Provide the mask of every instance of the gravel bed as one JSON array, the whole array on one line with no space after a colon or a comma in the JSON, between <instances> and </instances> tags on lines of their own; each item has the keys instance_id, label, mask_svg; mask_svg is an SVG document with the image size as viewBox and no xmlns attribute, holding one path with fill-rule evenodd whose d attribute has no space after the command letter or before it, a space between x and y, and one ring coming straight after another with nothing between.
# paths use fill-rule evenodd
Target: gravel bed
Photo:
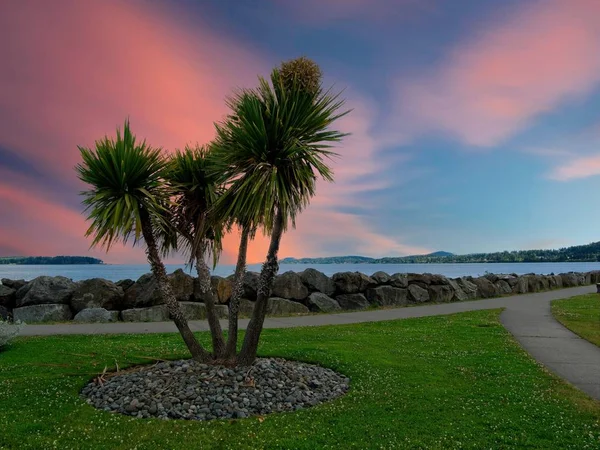
<instances>
[{"instance_id":1,"label":"gravel bed","mask_svg":"<svg viewBox=\"0 0 600 450\"><path fill-rule=\"evenodd\" d=\"M100 409L141 418L155 417L166 419L209 420L223 418L244 418L249 416L304 409L337 398L348 391L350 379L332 370L309 364L272 358L257 359L253 366L231 368L201 364L193 360L184 360L160 363L133 371L112 375L102 382L94 380L83 388L81 395L93 406Z\"/></svg>"}]
</instances>

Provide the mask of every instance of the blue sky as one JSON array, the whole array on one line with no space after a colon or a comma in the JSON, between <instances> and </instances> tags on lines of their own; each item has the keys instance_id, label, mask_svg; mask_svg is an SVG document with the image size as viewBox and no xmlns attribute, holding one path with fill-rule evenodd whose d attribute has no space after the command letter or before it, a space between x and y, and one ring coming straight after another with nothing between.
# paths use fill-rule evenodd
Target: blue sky
<instances>
[{"instance_id":1,"label":"blue sky","mask_svg":"<svg viewBox=\"0 0 600 450\"><path fill-rule=\"evenodd\" d=\"M51 7L43 0L4 1L0 7L0 57L7 62L0 71L0 178L0 254L90 254L114 262L137 262L145 259L141 249L119 249L110 255L89 248L78 193L82 189L72 168L78 159L77 145L90 145L130 116L134 131L168 152L189 142L208 142L212 137L213 123L226 113L223 99L237 86L249 86L281 61L305 54L318 62L325 73L325 84L341 90L353 112L337 126L353 134L337 149L340 156L333 165L338 181L333 185L321 184L312 204L282 243L282 256L321 256L337 254L401 255L443 250L459 253L568 246L599 240L600 209L594 205L600 182L600 3L593 0L467 1L418 0L194 1L113 0L81 2L65 0ZM250 251L252 261L260 261L266 250L266 239L259 237ZM235 233L227 240L225 261L233 259L238 238Z\"/></svg>"}]
</instances>

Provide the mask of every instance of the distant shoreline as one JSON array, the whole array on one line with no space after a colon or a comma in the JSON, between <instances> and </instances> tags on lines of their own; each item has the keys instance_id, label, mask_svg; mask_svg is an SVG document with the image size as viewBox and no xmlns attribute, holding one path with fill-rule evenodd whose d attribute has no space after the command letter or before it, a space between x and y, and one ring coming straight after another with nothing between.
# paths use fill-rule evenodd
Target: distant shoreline
<instances>
[{"instance_id":1,"label":"distant shoreline","mask_svg":"<svg viewBox=\"0 0 600 450\"><path fill-rule=\"evenodd\" d=\"M29 257L0 257L0 265L104 265L105 263L101 260L96 258L81 256L56 256L52 257L33 256Z\"/></svg>"}]
</instances>

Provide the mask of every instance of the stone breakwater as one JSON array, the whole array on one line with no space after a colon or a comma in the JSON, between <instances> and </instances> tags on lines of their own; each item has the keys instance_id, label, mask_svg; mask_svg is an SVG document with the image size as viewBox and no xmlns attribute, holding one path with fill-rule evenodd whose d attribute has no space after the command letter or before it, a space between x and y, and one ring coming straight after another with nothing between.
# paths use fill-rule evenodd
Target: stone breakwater
<instances>
[{"instance_id":1,"label":"stone breakwater","mask_svg":"<svg viewBox=\"0 0 600 450\"><path fill-rule=\"evenodd\" d=\"M374 307L399 307L414 304L453 302L543 291L592 284L600 282L600 271L580 273L576 272L546 275L489 274L479 277L450 278L433 274L398 273L391 275L379 271L370 276L357 272L341 272L330 277L310 267L299 273L289 271L277 276L268 303L268 315L290 315L314 312L334 312L344 310L359 310ZM105 279L97 278L76 282L64 277L41 276L30 281L2 279L0 286L0 317L10 317L28 323L71 320L82 323L121 321L169 321L169 314L158 291L156 281L152 274L145 274L136 281L128 279L114 283ZM190 320L201 320L206 318L204 299L196 279L179 269L168 276L184 314ZM217 312L221 318L227 318L229 302L232 290L233 276L225 278L213 275L212 283L217 299ZM240 309L242 315L250 316L257 296L259 273L247 272L243 280L244 293Z\"/></svg>"}]
</instances>

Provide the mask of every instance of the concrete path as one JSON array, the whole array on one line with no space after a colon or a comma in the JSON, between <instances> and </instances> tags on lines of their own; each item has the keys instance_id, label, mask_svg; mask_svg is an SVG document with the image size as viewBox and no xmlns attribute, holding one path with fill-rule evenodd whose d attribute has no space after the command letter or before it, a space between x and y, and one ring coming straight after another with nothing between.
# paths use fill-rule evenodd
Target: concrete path
<instances>
[{"instance_id":1,"label":"concrete path","mask_svg":"<svg viewBox=\"0 0 600 450\"><path fill-rule=\"evenodd\" d=\"M553 318L550 311L550 301L595 292L594 285L538 293L465 302L380 310L333 314L274 318L266 318L264 328L281 328L346 324L381 321L409 318L451 314L468 311L505 308L501 316L502 323L535 359L554 372L594 398L600 400L600 349L566 329ZM35 336L84 334L133 334L178 332L173 322L133 323L121 323L94 324L27 325L20 335ZM190 326L193 331L204 331L209 329L206 321L191 321ZM248 323L248 319L240 319L240 329L245 329ZM223 320L221 325L226 329L227 321Z\"/></svg>"}]
</instances>

